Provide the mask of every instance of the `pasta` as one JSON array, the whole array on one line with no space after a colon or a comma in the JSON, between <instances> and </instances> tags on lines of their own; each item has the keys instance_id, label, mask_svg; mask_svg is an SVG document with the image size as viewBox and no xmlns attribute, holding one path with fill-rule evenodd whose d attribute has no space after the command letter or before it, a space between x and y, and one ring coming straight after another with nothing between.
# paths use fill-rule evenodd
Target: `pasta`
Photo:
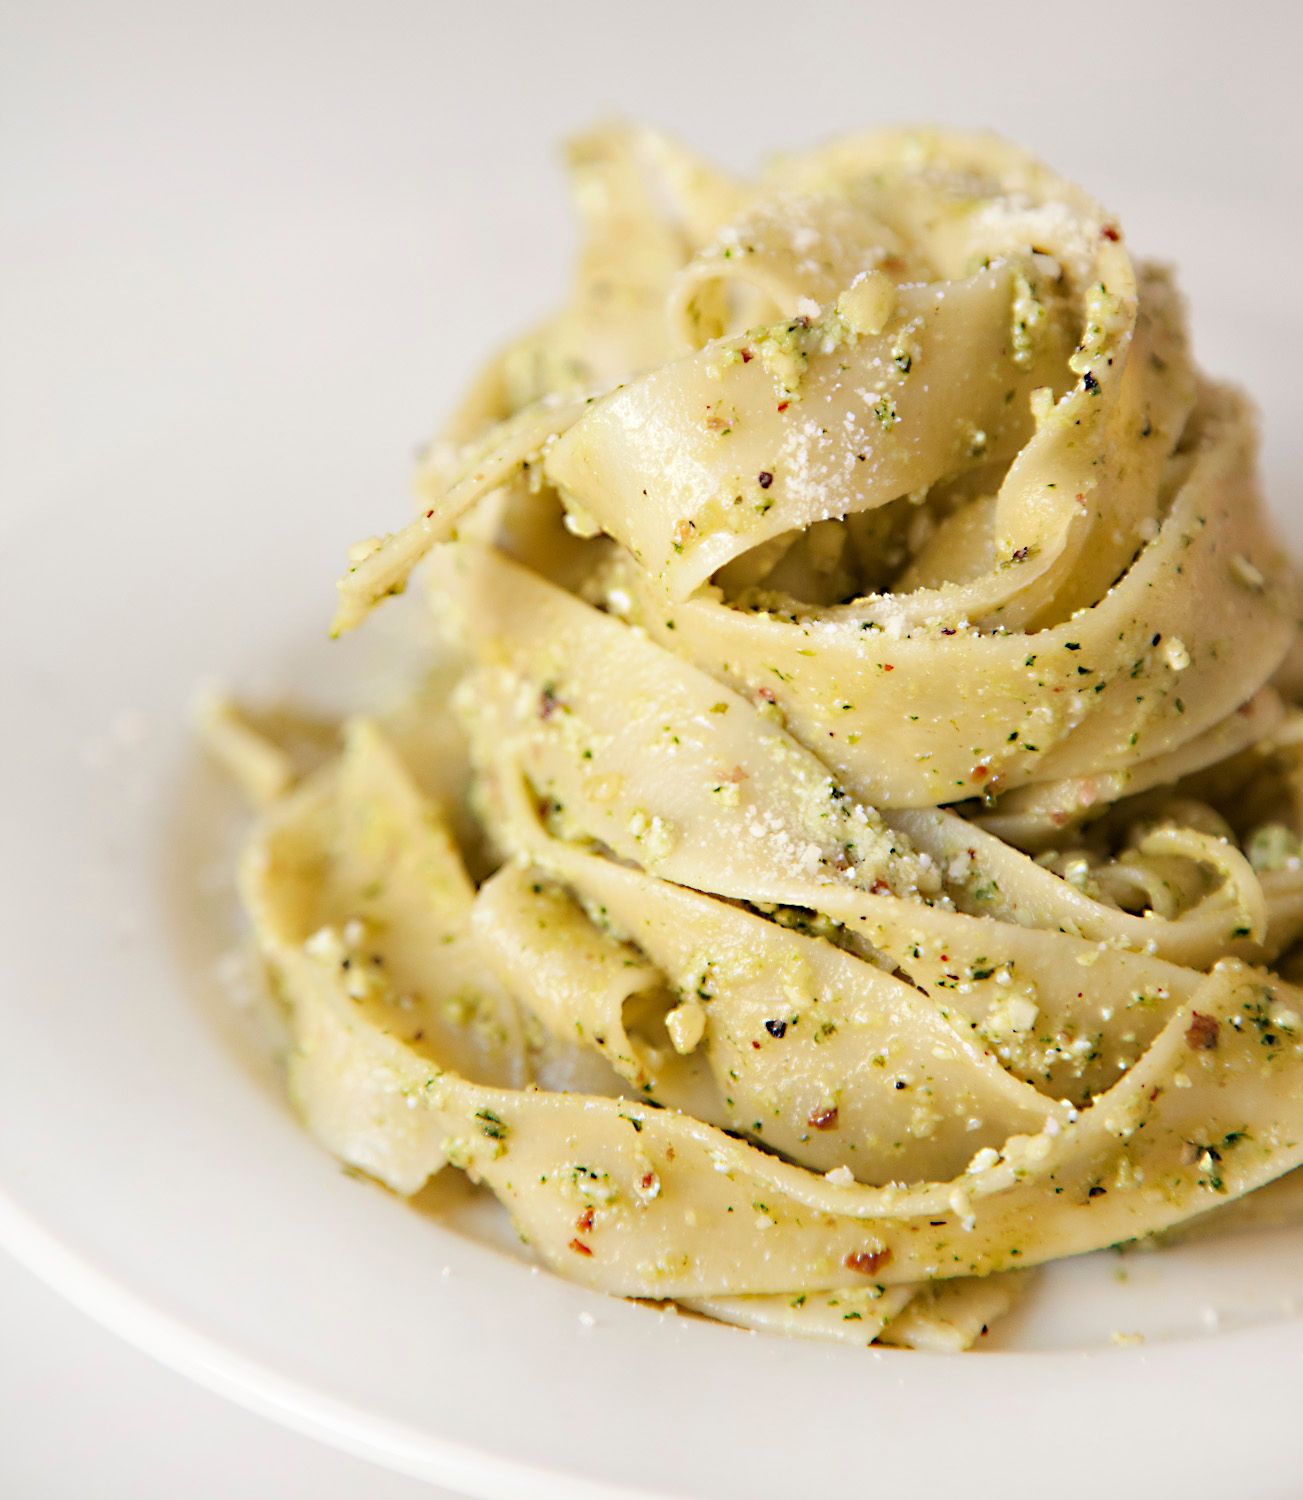
<instances>
[{"instance_id":1,"label":"pasta","mask_svg":"<svg viewBox=\"0 0 1303 1500\"><path fill-rule=\"evenodd\" d=\"M569 158L583 229L578 278L565 310L494 358L421 466L416 519L354 549L335 628L351 629L417 569L448 648L440 679L389 714L357 719L310 774L225 705L206 711L217 745L265 805L242 869L242 893L294 1034L289 1087L310 1128L340 1158L406 1195L448 1165L487 1186L546 1264L585 1285L751 1327L859 1343L965 1348L1008 1306L1030 1266L1177 1228L1279 1179L1303 1162L1303 997L1290 980L1303 927L1303 715L1296 703L1297 582L1256 490L1254 420L1243 396L1197 373L1169 272L1131 259L1118 226L1090 199L1014 147L984 136L915 129L851 139L773 163L755 182L733 181L647 130L613 126L575 142Z\"/></svg>"}]
</instances>

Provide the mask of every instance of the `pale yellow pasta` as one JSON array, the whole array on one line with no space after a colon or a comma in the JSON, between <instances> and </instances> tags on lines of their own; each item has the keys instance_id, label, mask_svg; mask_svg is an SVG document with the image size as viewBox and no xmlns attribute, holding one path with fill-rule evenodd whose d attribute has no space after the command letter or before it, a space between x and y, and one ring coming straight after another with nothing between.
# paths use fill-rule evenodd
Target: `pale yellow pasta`
<instances>
[{"instance_id":1,"label":"pale yellow pasta","mask_svg":"<svg viewBox=\"0 0 1303 1500\"><path fill-rule=\"evenodd\" d=\"M1242 396L1197 374L1170 274L1132 260L1119 228L1091 199L1012 147L986 137L917 130L842 141L735 182L648 131L610 127L576 143L571 162L585 237L571 303L492 362L422 466L416 519L354 551L335 626L350 629L424 562L423 584L452 648L455 690L349 726L341 754L294 785L293 762L223 713L218 744L269 802L242 869L243 894L294 1027L289 1085L310 1126L337 1155L407 1195L449 1163L493 1191L546 1264L589 1286L784 1334L935 1349L967 1348L1008 1305L1029 1266L1234 1215L1211 1213L1303 1164L1303 996L1290 980L1303 927L1303 713L1297 705L1296 580L1256 489L1254 421Z\"/></svg>"}]
</instances>

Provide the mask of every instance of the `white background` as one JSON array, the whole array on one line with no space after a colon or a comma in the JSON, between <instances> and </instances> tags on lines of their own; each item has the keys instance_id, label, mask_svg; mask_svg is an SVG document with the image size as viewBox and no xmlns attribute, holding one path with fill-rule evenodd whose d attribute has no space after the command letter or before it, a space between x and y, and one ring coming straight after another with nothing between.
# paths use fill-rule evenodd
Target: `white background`
<instances>
[{"instance_id":1,"label":"white background","mask_svg":"<svg viewBox=\"0 0 1303 1500\"><path fill-rule=\"evenodd\" d=\"M0 495L94 494L101 477L148 451L151 431L195 423L195 391L223 406L231 481L265 489L269 517L304 517L303 574L285 587L320 588L324 613L343 536L313 534L309 475L323 467L355 496L358 535L401 514L409 457L466 372L494 342L545 309L564 277L569 235L555 158L560 135L613 112L651 120L740 167L775 147L881 122L928 119L996 127L1037 150L1115 207L1133 244L1180 262L1205 363L1254 383L1244 351L1270 331L1273 281L1298 275L1293 229L1303 210L1297 67L1303 39L1286 3L1080 4L758 3L533 4L347 3L6 3L0 0ZM21 1497L269 1495L372 1500L432 1491L317 1447L186 1385L89 1323L0 1258L0 1495ZM286 417L280 393L308 377L357 421L321 431L298 403ZM1265 459L1282 509L1301 499L1285 456L1294 434L1267 431ZM273 431L283 458L273 473L240 467L241 438ZM303 263L305 226L319 253Z\"/></svg>"}]
</instances>

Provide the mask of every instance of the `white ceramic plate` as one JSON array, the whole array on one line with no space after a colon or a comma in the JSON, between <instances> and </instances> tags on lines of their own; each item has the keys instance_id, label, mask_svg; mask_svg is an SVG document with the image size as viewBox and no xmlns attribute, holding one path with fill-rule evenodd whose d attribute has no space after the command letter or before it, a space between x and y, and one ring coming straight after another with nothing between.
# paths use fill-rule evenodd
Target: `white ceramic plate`
<instances>
[{"instance_id":1,"label":"white ceramic plate","mask_svg":"<svg viewBox=\"0 0 1303 1500\"><path fill-rule=\"evenodd\" d=\"M333 168L375 191L359 206L287 193L297 159L267 127L280 86L281 55L263 61L262 115L220 114L235 143L202 157L208 137L191 121L184 162L144 115L140 162L114 177L93 160L69 207L24 222L16 253L27 296L7 309L7 343L33 352L4 366L5 455L26 444L0 505L0 789L0 1241L96 1317L206 1385L326 1440L479 1497L661 1496L761 1500L873 1490L996 1497L1097 1495L1101 1488L1241 1499L1298 1493L1290 1443L1303 1358L1303 1238L1268 1233L1152 1255L1098 1256L1050 1273L988 1351L958 1359L783 1343L603 1299L536 1272L502 1241L495 1216L448 1179L419 1213L341 1172L302 1132L283 1104L222 969L233 935L228 862L239 812L190 744L186 708L201 678L342 706L386 656L387 626L333 648L323 640L334 572L348 541L399 516L407 448L428 427L427 396L448 395L489 342L477 306L504 332L555 279L536 261L521 283L524 168L510 202L461 190L461 240L374 169ZM1281 221L1240 201L1233 219L1201 198L1135 194L1142 240L1181 257L1205 364L1248 378L1265 406L1267 478L1297 540L1303 533L1303 406L1291 361L1303 338L1299 290ZM204 191L237 206L186 224L193 160L206 161ZM557 261L559 212L529 243L549 266ZM321 131L342 94L328 89L305 118ZM1225 277L1249 244L1262 282ZM369 129L357 104L337 143ZM1113 1332L1146 1335L1142 1346L1113 1347Z\"/></svg>"},{"instance_id":2,"label":"white ceramic plate","mask_svg":"<svg viewBox=\"0 0 1303 1500\"><path fill-rule=\"evenodd\" d=\"M432 1195L458 1228L416 1212L345 1175L299 1131L250 1041L221 959L233 937L228 875L236 806L188 740L186 705L202 674L339 703L388 658L389 628L333 648L322 640L329 558L302 538L304 505L276 443L197 467L195 432L150 434L126 465L75 500L76 531L34 503L6 513L0 539L8 563L3 702L22 705L1 739L4 1046L0 1054L0 1239L101 1320L214 1388L346 1447L486 1496L575 1494L770 1497L837 1492L848 1474L887 1484L925 1473L934 1487L999 1472L1003 1496L1037 1493L1047 1474L1061 1496L1096 1488L1095 1458L1134 1483L1181 1482L1191 1494L1240 1494L1268 1435L1292 1419L1303 1332L1286 1314L1303 1291L1299 1235L1258 1235L1152 1255L1104 1256L1050 1274L999 1341L1005 1349L952 1360L777 1342L605 1300L551 1279L497 1246L491 1215L450 1184ZM1253 1422L1205 1429L1230 1386L1253 1380ZM314 531L342 539L352 515L328 490L312 492ZM1142 1348L1109 1348L1112 1332L1145 1334ZM284 400L313 404L311 380Z\"/></svg>"}]
</instances>

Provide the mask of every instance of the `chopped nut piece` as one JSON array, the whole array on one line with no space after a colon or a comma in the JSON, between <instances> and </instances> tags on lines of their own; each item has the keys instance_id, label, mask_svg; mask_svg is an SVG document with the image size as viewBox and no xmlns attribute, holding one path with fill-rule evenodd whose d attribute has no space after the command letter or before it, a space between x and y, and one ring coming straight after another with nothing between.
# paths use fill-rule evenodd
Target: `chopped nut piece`
<instances>
[{"instance_id":1,"label":"chopped nut piece","mask_svg":"<svg viewBox=\"0 0 1303 1500\"><path fill-rule=\"evenodd\" d=\"M1187 1043L1193 1050L1213 1050L1218 1046L1220 1023L1214 1018L1194 1011L1191 1023L1186 1032Z\"/></svg>"},{"instance_id":2,"label":"chopped nut piece","mask_svg":"<svg viewBox=\"0 0 1303 1500\"><path fill-rule=\"evenodd\" d=\"M893 1251L885 1247L880 1250L848 1252L843 1263L847 1269L866 1275L872 1275L891 1260Z\"/></svg>"}]
</instances>

